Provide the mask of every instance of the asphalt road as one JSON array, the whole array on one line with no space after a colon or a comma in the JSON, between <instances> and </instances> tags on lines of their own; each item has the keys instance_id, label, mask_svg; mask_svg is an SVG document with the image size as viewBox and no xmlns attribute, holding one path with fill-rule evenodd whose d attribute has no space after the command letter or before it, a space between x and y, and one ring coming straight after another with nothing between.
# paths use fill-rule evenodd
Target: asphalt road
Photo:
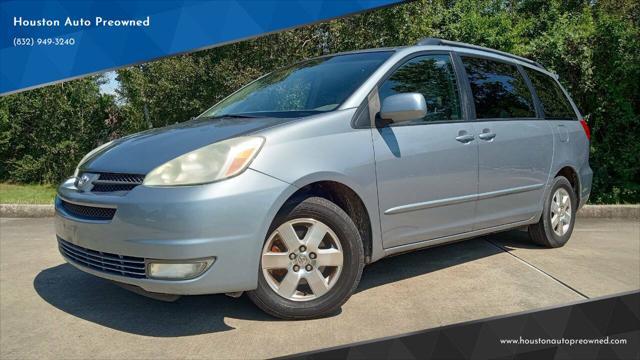
<instances>
[{"instance_id":1,"label":"asphalt road","mask_svg":"<svg viewBox=\"0 0 640 360\"><path fill-rule=\"evenodd\" d=\"M325 319L292 322L276 320L262 313L245 297L234 299L221 295L184 297L174 303L163 303L128 292L108 282L83 273L64 263L57 251L52 219L0 219L0 358L211 358L262 358L301 352L449 324L549 306L626 291L640 289L640 223L630 220L580 219L568 246L558 249L545 249L530 245L525 232L511 231L385 259L366 268L358 290L337 315Z\"/></svg>"}]
</instances>

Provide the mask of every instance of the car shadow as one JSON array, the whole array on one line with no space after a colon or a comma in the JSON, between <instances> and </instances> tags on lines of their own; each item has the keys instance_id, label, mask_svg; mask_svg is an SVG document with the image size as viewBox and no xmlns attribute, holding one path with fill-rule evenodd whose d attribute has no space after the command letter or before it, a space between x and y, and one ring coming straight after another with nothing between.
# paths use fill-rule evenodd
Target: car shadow
<instances>
[{"instance_id":1,"label":"car shadow","mask_svg":"<svg viewBox=\"0 0 640 360\"><path fill-rule=\"evenodd\" d=\"M145 297L126 290L107 280L87 274L66 263L41 271L35 278L34 287L39 296L53 306L71 315L114 329L134 334L157 337L169 337L186 336L234 330L223 321L225 317L265 321L278 321L259 310L244 296L238 299L233 299L221 294L215 295L184 296L174 302L165 302Z\"/></svg>"},{"instance_id":2,"label":"car shadow","mask_svg":"<svg viewBox=\"0 0 640 360\"><path fill-rule=\"evenodd\" d=\"M481 238L475 238L437 247L427 248L382 259L366 267L356 293L375 287L441 270L449 267L458 265L505 252Z\"/></svg>"},{"instance_id":3,"label":"car shadow","mask_svg":"<svg viewBox=\"0 0 640 360\"><path fill-rule=\"evenodd\" d=\"M392 127L390 127L383 125L375 126L381 137L384 141L393 155L397 158L401 158L401 153L397 139ZM375 121L381 121L380 119Z\"/></svg>"},{"instance_id":4,"label":"car shadow","mask_svg":"<svg viewBox=\"0 0 640 360\"><path fill-rule=\"evenodd\" d=\"M116 285L109 281L84 273L65 263L41 271L34 280L34 287L39 296L54 307L78 318L121 331L140 335L156 337L176 337L228 331L235 329L225 323L225 318L233 318L257 321L281 321L264 313L251 303L247 296L235 299L222 295L185 296L174 302L164 302L135 294ZM504 251L481 238L461 242L417 251L381 260L365 268L357 292L409 278L426 274L500 253Z\"/></svg>"},{"instance_id":5,"label":"car shadow","mask_svg":"<svg viewBox=\"0 0 640 360\"><path fill-rule=\"evenodd\" d=\"M527 231L521 230L514 230L505 232L497 233L482 238L502 248L506 251L511 251L519 249L540 250L547 250L548 248L536 244L532 242Z\"/></svg>"}]
</instances>

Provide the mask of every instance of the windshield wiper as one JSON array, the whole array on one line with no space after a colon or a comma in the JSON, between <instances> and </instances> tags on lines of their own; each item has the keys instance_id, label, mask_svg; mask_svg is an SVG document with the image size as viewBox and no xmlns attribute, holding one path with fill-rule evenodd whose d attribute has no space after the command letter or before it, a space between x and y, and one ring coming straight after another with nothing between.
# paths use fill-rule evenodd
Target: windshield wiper
<instances>
[{"instance_id":1,"label":"windshield wiper","mask_svg":"<svg viewBox=\"0 0 640 360\"><path fill-rule=\"evenodd\" d=\"M224 114L222 115L217 115L204 117L204 118L208 119L212 119L231 118L259 118L264 116L251 115L243 114Z\"/></svg>"}]
</instances>

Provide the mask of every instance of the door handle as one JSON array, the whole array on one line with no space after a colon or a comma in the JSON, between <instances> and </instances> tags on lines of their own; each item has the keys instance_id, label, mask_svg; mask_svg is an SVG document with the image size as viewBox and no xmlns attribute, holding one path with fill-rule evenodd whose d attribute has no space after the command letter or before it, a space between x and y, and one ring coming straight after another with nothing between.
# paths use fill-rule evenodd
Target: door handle
<instances>
[{"instance_id":1,"label":"door handle","mask_svg":"<svg viewBox=\"0 0 640 360\"><path fill-rule=\"evenodd\" d=\"M464 134L457 136L455 139L460 142L463 143L467 143L473 141L475 137L471 134Z\"/></svg>"},{"instance_id":2,"label":"door handle","mask_svg":"<svg viewBox=\"0 0 640 360\"><path fill-rule=\"evenodd\" d=\"M488 129L483 129L483 132L477 136L483 140L489 141L495 138L496 136L496 134L492 132Z\"/></svg>"}]
</instances>

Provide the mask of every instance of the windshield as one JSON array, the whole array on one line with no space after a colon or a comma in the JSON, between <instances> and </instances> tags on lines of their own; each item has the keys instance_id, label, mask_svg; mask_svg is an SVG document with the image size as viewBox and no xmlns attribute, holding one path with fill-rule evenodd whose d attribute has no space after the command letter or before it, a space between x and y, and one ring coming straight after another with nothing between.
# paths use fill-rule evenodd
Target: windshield
<instances>
[{"instance_id":1,"label":"windshield","mask_svg":"<svg viewBox=\"0 0 640 360\"><path fill-rule=\"evenodd\" d=\"M246 86L226 99L206 111L201 117L222 117L226 116L249 117L259 116L282 117L293 117L306 116L334 110L366 80L392 53L388 51L349 54L318 58L305 61L286 68L275 71Z\"/></svg>"}]
</instances>

